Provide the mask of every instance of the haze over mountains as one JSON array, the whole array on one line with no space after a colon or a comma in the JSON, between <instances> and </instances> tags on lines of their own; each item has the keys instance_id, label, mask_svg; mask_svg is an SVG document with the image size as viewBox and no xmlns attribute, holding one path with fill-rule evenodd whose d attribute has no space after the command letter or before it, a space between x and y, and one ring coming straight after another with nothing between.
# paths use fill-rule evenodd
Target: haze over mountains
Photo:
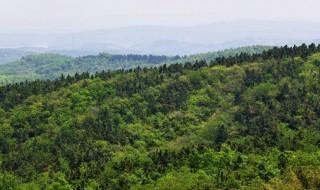
<instances>
[{"instance_id":1,"label":"haze over mountains","mask_svg":"<svg viewBox=\"0 0 320 190\"><path fill-rule=\"evenodd\" d=\"M7 32L0 32L0 43L3 48L20 48L20 51L39 52L48 52L59 53L74 56L80 56L105 52L116 54L127 54L131 53L138 54L173 55L183 55L200 53L242 46L255 45L269 45L298 44L303 43L318 42L320 38L320 23L315 22L297 21L231 21L229 22L218 22L213 24L184 27L153 26L149 25L143 26L133 26L120 28L73 32L41 31L30 31L19 32L15 31Z\"/></svg>"}]
</instances>

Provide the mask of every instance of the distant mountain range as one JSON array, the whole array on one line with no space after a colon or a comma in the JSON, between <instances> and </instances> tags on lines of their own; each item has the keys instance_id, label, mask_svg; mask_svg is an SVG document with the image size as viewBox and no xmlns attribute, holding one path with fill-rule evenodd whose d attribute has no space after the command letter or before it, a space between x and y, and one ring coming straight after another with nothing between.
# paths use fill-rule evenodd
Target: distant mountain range
<instances>
[{"instance_id":1,"label":"distant mountain range","mask_svg":"<svg viewBox=\"0 0 320 190\"><path fill-rule=\"evenodd\" d=\"M31 31L27 33L14 32L8 33L0 33L0 47L12 47L15 52L17 47L31 47L32 52L41 52L56 53L73 56L83 56L105 52L113 54L143 54L166 55L187 55L238 47L242 46L257 45L280 45L287 44L289 45L313 42L320 38L320 23L297 21L293 22L285 21L236 21L232 22L224 22L188 27L141 26L134 26L112 29L108 29L80 32L61 32L57 33L51 32L39 32ZM0 63L3 62L0 57Z\"/></svg>"}]
</instances>

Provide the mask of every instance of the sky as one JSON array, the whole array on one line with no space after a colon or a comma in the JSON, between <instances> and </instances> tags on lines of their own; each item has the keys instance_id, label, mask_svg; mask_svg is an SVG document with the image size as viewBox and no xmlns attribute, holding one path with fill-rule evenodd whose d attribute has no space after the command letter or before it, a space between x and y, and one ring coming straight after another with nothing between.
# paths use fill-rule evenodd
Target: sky
<instances>
[{"instance_id":1,"label":"sky","mask_svg":"<svg viewBox=\"0 0 320 190\"><path fill-rule=\"evenodd\" d=\"M216 22L240 20L279 20L320 21L320 15L319 10L320 4L320 0L0 0L0 31L31 30L66 31L81 31L108 28L112 28L137 25L155 25L178 26L187 26L212 23Z\"/></svg>"}]
</instances>

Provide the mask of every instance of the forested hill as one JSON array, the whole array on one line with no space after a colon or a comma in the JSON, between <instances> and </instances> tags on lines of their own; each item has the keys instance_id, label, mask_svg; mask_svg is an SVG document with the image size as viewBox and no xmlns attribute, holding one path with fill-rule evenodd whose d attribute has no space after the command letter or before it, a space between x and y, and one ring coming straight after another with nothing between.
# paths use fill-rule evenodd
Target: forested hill
<instances>
[{"instance_id":1,"label":"forested hill","mask_svg":"<svg viewBox=\"0 0 320 190\"><path fill-rule=\"evenodd\" d=\"M68 190L128 189L141 190L160 190L255 189L319 189L320 170L320 47L313 44L307 46L274 48L259 54L250 55L243 53L235 56L219 58L212 62L200 61L193 63L164 65L158 67L102 72L92 75L85 73L50 81L42 80L12 84L0 87L0 189L37 190L43 189Z\"/></svg>"},{"instance_id":2,"label":"forested hill","mask_svg":"<svg viewBox=\"0 0 320 190\"><path fill-rule=\"evenodd\" d=\"M34 54L22 57L20 60L6 64L0 65L0 83L7 84L5 83L16 82L27 80L31 81L38 79L54 79L60 77L61 74L68 75L73 75L76 73L88 72L93 73L104 70L109 70L130 69L138 66L142 67L153 66L162 63L179 59L181 57L173 57L146 55L114 55L103 53L95 56L87 56L74 58L57 54Z\"/></svg>"},{"instance_id":3,"label":"forested hill","mask_svg":"<svg viewBox=\"0 0 320 190\"><path fill-rule=\"evenodd\" d=\"M270 49L270 47L264 46L252 46L248 47L245 47L221 51L183 57L176 56L174 57L147 55L113 55L104 53L94 56L87 56L74 58L72 57L55 54L35 54L22 57L20 60L6 64L0 66L0 85L27 80L31 81L38 79L54 79L60 77L61 74L68 75L73 75L76 73L81 73L86 72L93 73L110 70L131 69L137 67L150 67L165 64L173 64L177 62L182 63L187 61L192 62L196 60L203 60L210 61L214 60L218 57L226 56L233 56L237 54L244 53L254 54L255 53L261 53L265 50Z\"/></svg>"}]
</instances>

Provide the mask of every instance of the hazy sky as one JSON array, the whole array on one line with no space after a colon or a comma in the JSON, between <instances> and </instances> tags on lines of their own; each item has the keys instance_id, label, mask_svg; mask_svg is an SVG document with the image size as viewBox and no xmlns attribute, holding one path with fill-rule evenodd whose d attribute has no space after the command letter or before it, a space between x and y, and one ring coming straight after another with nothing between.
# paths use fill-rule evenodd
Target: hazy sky
<instances>
[{"instance_id":1,"label":"hazy sky","mask_svg":"<svg viewBox=\"0 0 320 190\"><path fill-rule=\"evenodd\" d=\"M179 26L203 24L222 21L235 20L245 20L249 19L260 20L301 20L320 21L320 14L319 10L320 4L320 0L0 0L0 32L6 30L28 29L51 30L64 30L68 29L75 30L86 30L104 28L109 28L132 25L170 25Z\"/></svg>"}]
</instances>

